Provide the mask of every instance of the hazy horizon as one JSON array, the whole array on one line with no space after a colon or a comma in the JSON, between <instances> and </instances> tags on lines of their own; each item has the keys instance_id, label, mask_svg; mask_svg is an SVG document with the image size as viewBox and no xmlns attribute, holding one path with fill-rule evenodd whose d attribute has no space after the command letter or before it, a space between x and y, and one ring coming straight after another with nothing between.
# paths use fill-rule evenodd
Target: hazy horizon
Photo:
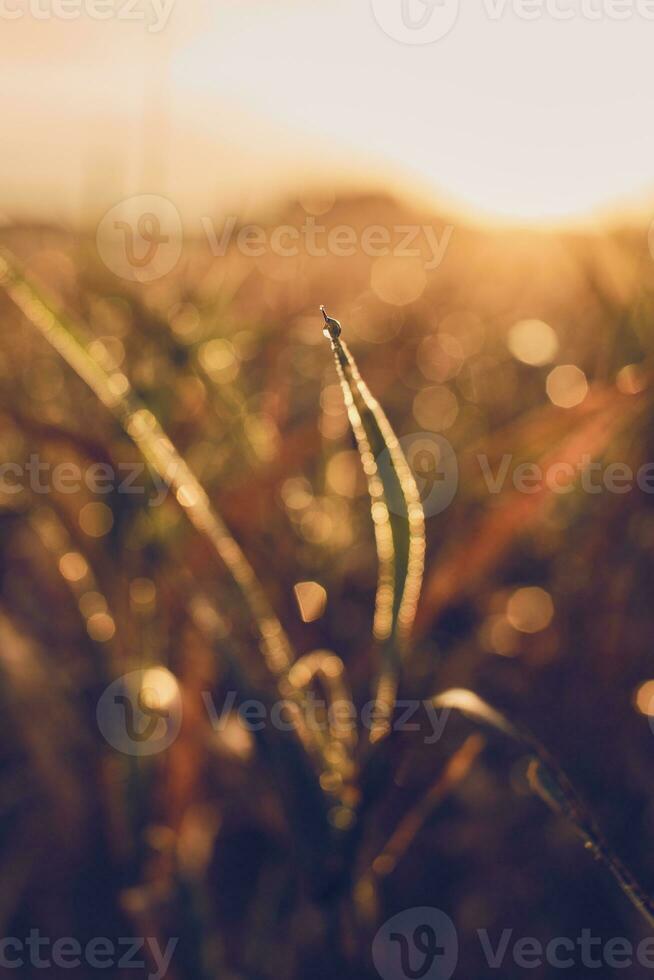
<instances>
[{"instance_id":1,"label":"hazy horizon","mask_svg":"<svg viewBox=\"0 0 654 980\"><path fill-rule=\"evenodd\" d=\"M654 136L646 126L649 28L635 15L627 21L554 20L545 13L536 22L520 18L512 8L484 1L460 11L456 26L443 38L427 45L402 44L383 31L374 10L387 0L350 7L342 0L305 7L292 0L271 7L260 2L244 5L222 0L211 8L202 0L187 0L183 10L174 4L160 31L152 33L147 18L160 8L140 2L144 21L94 20L82 11L77 20L38 19L30 14L32 0L12 0L21 17L3 21L0 48L5 89L18 94L5 111L5 153L0 161L0 210L13 220L40 218L77 225L92 221L125 196L155 192L170 199L187 222L205 214L252 214L307 187L385 190L474 221L575 226L636 215L648 223L654 211ZM433 101L414 97L433 90Z\"/></svg>"}]
</instances>

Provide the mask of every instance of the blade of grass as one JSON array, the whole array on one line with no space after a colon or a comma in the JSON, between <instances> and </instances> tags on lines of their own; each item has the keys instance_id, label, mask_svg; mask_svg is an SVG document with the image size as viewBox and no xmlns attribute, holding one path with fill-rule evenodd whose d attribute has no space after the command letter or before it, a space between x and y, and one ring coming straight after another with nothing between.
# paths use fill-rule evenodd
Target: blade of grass
<instances>
[{"instance_id":1,"label":"blade of grass","mask_svg":"<svg viewBox=\"0 0 654 980\"><path fill-rule=\"evenodd\" d=\"M529 732L516 725L470 690L462 689L451 689L431 699L435 707L458 711L470 719L505 736L531 755L529 774L530 786L554 812L567 818L582 838L585 846L601 864L605 866L628 898L650 927L654 926L654 902L609 846L592 816L582 802L566 774L544 746Z\"/></svg>"},{"instance_id":2,"label":"blade of grass","mask_svg":"<svg viewBox=\"0 0 654 980\"><path fill-rule=\"evenodd\" d=\"M288 675L289 682L300 691L308 690L319 681L326 696L326 711L324 719L315 715L307 720L307 724L315 726L317 737L324 746L324 757L329 767L322 779L323 785L331 790L342 804L352 793L352 786L356 776L355 754L357 743L357 733L354 721L356 714L352 694L345 673L343 661L330 651L316 651L300 658L294 665Z\"/></svg>"},{"instance_id":3,"label":"blade of grass","mask_svg":"<svg viewBox=\"0 0 654 980\"><path fill-rule=\"evenodd\" d=\"M278 677L291 666L294 659L288 639L246 557L211 504L203 488L150 411L136 397L125 374L118 369L105 368L89 355L85 346L87 339L80 324L75 324L42 297L41 291L22 274L15 259L5 248L0 253L0 283L14 303L50 344L88 385L108 410L112 413L158 475L173 491L194 527L208 539L237 584L248 606L260 633L262 650L272 673Z\"/></svg>"},{"instance_id":4,"label":"blade of grass","mask_svg":"<svg viewBox=\"0 0 654 980\"><path fill-rule=\"evenodd\" d=\"M376 711L370 733L371 742L377 741L389 733L391 715L399 686L401 666L415 617L423 576L425 547L424 515L416 484L397 437L381 407L361 377L355 360L341 336L341 325L321 308L325 322L324 334L330 341L350 423L368 485L378 560L378 574L373 631L380 648L380 666L376 690ZM381 458L388 459L390 465L380 465Z\"/></svg>"},{"instance_id":5,"label":"blade of grass","mask_svg":"<svg viewBox=\"0 0 654 980\"><path fill-rule=\"evenodd\" d=\"M332 768L306 723L305 695L289 682L288 673L295 659L289 640L250 564L220 516L212 506L204 489L165 433L155 417L135 395L125 374L111 365L102 365L88 354L86 346L91 339L86 329L58 311L25 276L11 253L5 248L0 250L0 284L24 315L87 385L117 420L152 468L173 491L179 504L186 512L193 527L207 539L231 575L242 595L258 629L264 662L278 692L288 708L287 717L298 740L291 735L265 740L277 776L291 824L298 830L298 847L306 853L305 863L320 881L321 856L325 854L327 829L324 810L327 804L309 757L316 758L323 771ZM237 662L231 666L240 676L246 693L250 685Z\"/></svg>"},{"instance_id":6,"label":"blade of grass","mask_svg":"<svg viewBox=\"0 0 654 980\"><path fill-rule=\"evenodd\" d=\"M287 636L251 566L240 547L210 502L204 489L161 427L156 418L136 396L126 375L111 364L103 365L88 354L86 346L91 339L84 327L60 312L22 272L18 262L7 248L0 250L0 283L10 298L50 345L56 350L114 416L159 477L171 488L195 529L205 537L224 564L242 594L258 630L264 661L282 697L289 699L293 724L306 746L315 749L315 743L303 722L301 707L303 699L289 683L286 675L295 658Z\"/></svg>"},{"instance_id":7,"label":"blade of grass","mask_svg":"<svg viewBox=\"0 0 654 980\"><path fill-rule=\"evenodd\" d=\"M412 844L420 831L433 812L465 777L484 746L484 739L477 735L471 735L465 742L450 758L446 765L428 791L405 815L381 851L372 863L369 873L375 877L382 878L391 873Z\"/></svg>"}]
</instances>

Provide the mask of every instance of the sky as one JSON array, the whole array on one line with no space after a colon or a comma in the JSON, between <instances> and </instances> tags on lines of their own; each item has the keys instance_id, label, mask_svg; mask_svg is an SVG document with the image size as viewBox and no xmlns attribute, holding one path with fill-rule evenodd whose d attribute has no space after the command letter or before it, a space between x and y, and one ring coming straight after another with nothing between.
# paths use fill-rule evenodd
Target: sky
<instances>
[{"instance_id":1,"label":"sky","mask_svg":"<svg viewBox=\"0 0 654 980\"><path fill-rule=\"evenodd\" d=\"M574 224L594 216L654 205L654 128L651 124L651 53L654 48L654 0L464 0L220 0L135 0L75 0L0 0L0 81L4 95L0 184L0 211L7 217L84 222L130 194L151 193L168 195L186 220L222 211L250 212L308 185L387 187L482 220Z\"/></svg>"}]
</instances>

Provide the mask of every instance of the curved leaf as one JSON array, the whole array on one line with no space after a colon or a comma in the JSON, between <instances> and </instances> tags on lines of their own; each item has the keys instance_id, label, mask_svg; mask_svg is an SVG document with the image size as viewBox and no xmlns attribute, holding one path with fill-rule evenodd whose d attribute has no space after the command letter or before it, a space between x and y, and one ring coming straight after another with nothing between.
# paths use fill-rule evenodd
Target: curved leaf
<instances>
[{"instance_id":1,"label":"curved leaf","mask_svg":"<svg viewBox=\"0 0 654 980\"><path fill-rule=\"evenodd\" d=\"M465 689L451 689L431 699L434 707L457 710L472 720L496 731L507 737L532 756L528 774L531 787L556 813L565 816L573 825L594 857L607 868L628 898L650 926L654 926L654 902L637 881L632 873L612 851L603 836L594 819L582 802L566 774L541 743L529 732L517 726L473 692Z\"/></svg>"},{"instance_id":2,"label":"curved leaf","mask_svg":"<svg viewBox=\"0 0 654 980\"><path fill-rule=\"evenodd\" d=\"M424 515L415 481L398 439L381 407L361 377L355 360L341 336L341 325L321 308L325 322L324 334L330 341L349 419L367 481L378 557L378 576L373 631L380 648L380 665L376 694L376 715L370 733L371 742L377 741L388 733L400 677L401 665L415 616L423 578L425 545Z\"/></svg>"}]
</instances>

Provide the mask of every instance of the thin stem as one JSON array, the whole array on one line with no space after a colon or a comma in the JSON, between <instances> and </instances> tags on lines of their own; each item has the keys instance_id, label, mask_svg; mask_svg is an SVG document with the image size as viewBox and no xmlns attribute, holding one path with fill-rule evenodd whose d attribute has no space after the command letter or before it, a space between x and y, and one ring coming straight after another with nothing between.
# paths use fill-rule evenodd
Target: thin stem
<instances>
[{"instance_id":1,"label":"thin stem","mask_svg":"<svg viewBox=\"0 0 654 980\"><path fill-rule=\"evenodd\" d=\"M465 778L484 747L484 739L477 735L471 735L464 743L450 758L447 764L427 792L403 818L381 851L371 864L370 873L379 878L384 877L392 872L413 843L422 828L435 809L444 801Z\"/></svg>"}]
</instances>

